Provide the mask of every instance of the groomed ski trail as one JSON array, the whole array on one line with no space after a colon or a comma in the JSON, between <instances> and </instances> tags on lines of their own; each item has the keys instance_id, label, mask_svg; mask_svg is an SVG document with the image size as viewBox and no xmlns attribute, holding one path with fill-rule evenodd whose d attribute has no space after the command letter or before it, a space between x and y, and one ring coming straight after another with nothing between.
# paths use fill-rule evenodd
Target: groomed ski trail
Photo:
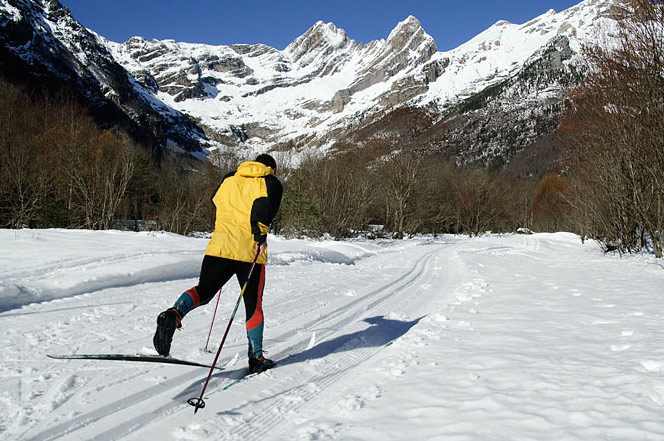
<instances>
[{"instance_id":1,"label":"groomed ski trail","mask_svg":"<svg viewBox=\"0 0 664 441\"><path fill-rule=\"evenodd\" d=\"M0 237L8 248L2 266L11 283L0 280L0 295L11 308L0 313L3 331L0 335L0 437L4 440L79 439L189 441L264 439L270 441L447 439L461 440L517 439L560 440L618 439L663 440L664 370L661 288L664 278L660 260L648 254L625 256L603 254L597 246L569 233L552 234L419 237L403 240L306 240L273 238L264 301L267 355L279 362L275 369L233 384L246 373L246 336L241 323L234 324L219 361L226 370L214 373L205 398L208 405L195 415L185 400L199 395L208 370L181 366L75 360L59 361L46 358L47 353L155 353L152 344L156 316L196 281L194 275L176 281L159 271L166 262L183 259L192 267L198 266L207 240L164 235L47 230L14 232L0 229ZM194 309L173 341L174 357L209 363L215 354L203 351L214 305ZM223 288L211 347L214 352L239 292L236 283ZM105 259L105 265L80 266L72 259L54 279L46 269L75 256ZM58 299L37 303L12 290L14 280L36 294L47 289ZM91 290L73 297L68 288L90 282ZM131 276L139 281L120 288L114 281ZM121 257L145 250L135 263ZM37 267L32 279L17 276ZM189 261L182 252L191 251Z\"/></svg>"},{"instance_id":2,"label":"groomed ski trail","mask_svg":"<svg viewBox=\"0 0 664 441\"><path fill-rule=\"evenodd\" d=\"M378 323L388 321L380 316L398 305L401 312L407 314L420 309L416 303L426 301L417 292L418 286L425 285L435 279L431 272L431 260L442 251L438 246L423 255L408 272L396 280L370 292L346 307L343 314L338 310L325 321L319 324L323 330L334 329L322 334L319 345L323 346L329 343L329 347L320 351L325 354L314 370L297 366L308 359L306 352L297 353L278 365L279 371L269 372L270 378L254 378L261 388L267 388L259 396L245 401L237 407L226 408L223 392L209 395L210 407L220 414L246 413L253 417L231 427L220 439L240 439L250 441L266 439L276 432L285 421L286 416L296 414L301 409L316 402L317 397L348 376L352 376L355 370L371 364L371 358L417 323L420 317L390 330ZM242 400L241 396L254 396L257 386L247 384L240 390L234 390L236 399ZM369 327L351 334L343 327L362 321L369 323ZM291 388L294 378L300 383ZM297 367L288 371L286 364ZM316 352L316 346L309 351Z\"/></svg>"},{"instance_id":3,"label":"groomed ski trail","mask_svg":"<svg viewBox=\"0 0 664 441\"><path fill-rule=\"evenodd\" d=\"M296 411L313 402L318 395L366 363L377 353L416 323L415 320L396 330L380 328L380 316L395 310L405 313L414 312L426 302L417 288L422 285L441 284L441 276L432 273L432 261L437 261L440 254L451 250L436 244L423 246L421 256L399 275L365 291L358 288L356 297L332 310L322 311L320 316L271 337L269 356L280 362L277 369L252 378L224 392L223 388L241 376L245 369L232 366L226 371L213 374L205 397L207 405L191 422L210 421L210 416L238 414L243 423L226 428L219 439L258 439L276 430L283 421L282 414ZM42 440L69 439L93 439L100 440L139 439L149 433L151 438L160 432L160 422L183 412L193 414L193 408L186 404L186 399L198 395L206 374L205 369L187 368L179 371L169 370L163 374L168 377L152 386L142 388L137 384L152 372L142 368L138 379L130 378L116 383L113 388L119 391L121 397L96 408L83 412L38 432L30 431L23 434L27 439ZM106 369L112 372L112 367L86 363L81 369ZM333 362L325 359L340 351L344 355ZM227 354L219 360L220 366L230 362L232 357ZM306 369L307 360L317 365L313 371ZM313 337L315 341L313 348L308 348ZM450 263L446 261L439 266L447 267ZM292 388L295 377L299 385ZM70 399L79 396L76 392Z\"/></svg>"}]
</instances>

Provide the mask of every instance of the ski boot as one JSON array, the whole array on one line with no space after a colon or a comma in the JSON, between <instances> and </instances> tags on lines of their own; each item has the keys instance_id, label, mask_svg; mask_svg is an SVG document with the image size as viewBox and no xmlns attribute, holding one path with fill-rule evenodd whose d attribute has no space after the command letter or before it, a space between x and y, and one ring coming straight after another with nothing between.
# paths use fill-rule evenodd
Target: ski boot
<instances>
[{"instance_id":1,"label":"ski boot","mask_svg":"<svg viewBox=\"0 0 664 441\"><path fill-rule=\"evenodd\" d=\"M160 313L157 319L157 328L153 340L154 347L161 356L169 356L172 339L175 330L181 328L181 316L178 310L174 308L171 308Z\"/></svg>"},{"instance_id":2,"label":"ski boot","mask_svg":"<svg viewBox=\"0 0 664 441\"><path fill-rule=\"evenodd\" d=\"M263 372L273 367L274 363L272 360L268 359L262 355L259 357L249 357L249 366L251 374Z\"/></svg>"}]
</instances>

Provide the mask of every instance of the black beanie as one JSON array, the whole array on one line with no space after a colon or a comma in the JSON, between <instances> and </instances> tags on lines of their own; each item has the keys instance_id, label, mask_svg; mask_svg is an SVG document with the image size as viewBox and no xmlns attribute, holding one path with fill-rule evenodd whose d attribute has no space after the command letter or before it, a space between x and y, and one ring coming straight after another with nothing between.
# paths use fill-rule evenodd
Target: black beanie
<instances>
[{"instance_id":1,"label":"black beanie","mask_svg":"<svg viewBox=\"0 0 664 441\"><path fill-rule=\"evenodd\" d=\"M275 159L271 156L267 154L262 154L257 157L256 156L255 162L259 162L275 170L276 170L276 163Z\"/></svg>"}]
</instances>

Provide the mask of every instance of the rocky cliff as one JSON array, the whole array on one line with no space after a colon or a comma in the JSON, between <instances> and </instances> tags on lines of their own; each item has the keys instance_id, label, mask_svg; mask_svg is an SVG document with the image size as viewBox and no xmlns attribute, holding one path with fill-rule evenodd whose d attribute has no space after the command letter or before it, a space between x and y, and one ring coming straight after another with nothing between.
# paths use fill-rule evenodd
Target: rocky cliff
<instances>
[{"instance_id":1,"label":"rocky cliff","mask_svg":"<svg viewBox=\"0 0 664 441\"><path fill-rule=\"evenodd\" d=\"M56 0L0 0L0 39L3 61L9 60L16 77L27 71L34 78L66 79L88 95L95 104L136 131L145 131L154 143L201 155L217 148L248 148L256 150L311 147L331 151L342 145L364 148L370 139L387 138L395 147L405 140L418 148L455 154L464 161L480 161L498 166L507 165L513 156L549 138L557 127L565 93L582 79L580 52L582 45L605 38L614 29L613 0L585 0L575 7L559 12L551 11L522 25L500 21L465 44L442 53L414 16L399 22L387 38L360 45L332 23L319 22L281 51L262 44L219 46L133 38L123 43L111 42L82 27ZM400 114L419 114L417 128L399 119ZM5 76L11 75L10 69L2 68Z\"/></svg>"}]
</instances>

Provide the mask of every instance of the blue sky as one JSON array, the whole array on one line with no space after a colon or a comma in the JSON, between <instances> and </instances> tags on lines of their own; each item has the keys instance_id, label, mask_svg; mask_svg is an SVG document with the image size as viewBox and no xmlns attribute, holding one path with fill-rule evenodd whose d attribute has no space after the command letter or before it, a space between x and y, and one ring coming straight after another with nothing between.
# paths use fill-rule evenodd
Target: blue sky
<instances>
[{"instance_id":1,"label":"blue sky","mask_svg":"<svg viewBox=\"0 0 664 441\"><path fill-rule=\"evenodd\" d=\"M173 39L177 41L218 45L241 43L263 43L281 50L318 21L332 22L338 27L344 29L350 38L365 43L387 37L396 24L411 15L419 19L425 31L433 37L440 51L450 50L467 41L499 20L507 20L514 23L523 23L551 9L559 12L581 2L581 0L481 0L474 1L420 0L320 0L268 1L260 0L242 1L214 0L60 0L80 23L112 41L123 42L136 35L149 39Z\"/></svg>"}]
</instances>

